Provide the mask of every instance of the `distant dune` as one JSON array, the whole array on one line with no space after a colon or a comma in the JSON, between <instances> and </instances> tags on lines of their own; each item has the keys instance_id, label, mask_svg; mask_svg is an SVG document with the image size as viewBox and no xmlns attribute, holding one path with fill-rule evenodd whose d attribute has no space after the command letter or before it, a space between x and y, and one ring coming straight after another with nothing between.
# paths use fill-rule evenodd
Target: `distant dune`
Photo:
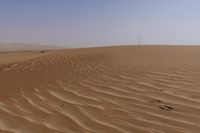
<instances>
[{"instance_id":1,"label":"distant dune","mask_svg":"<svg viewBox=\"0 0 200 133\"><path fill-rule=\"evenodd\" d=\"M200 127L200 46L118 46L116 47L110 47L94 48L42 51L22 52L6 53L0 54L0 132L5 133L200 133Z\"/></svg>"},{"instance_id":2,"label":"distant dune","mask_svg":"<svg viewBox=\"0 0 200 133\"><path fill-rule=\"evenodd\" d=\"M0 52L11 51L26 51L35 50L50 49L59 49L59 47L48 45L31 44L29 44L31 43L0 43Z\"/></svg>"}]
</instances>

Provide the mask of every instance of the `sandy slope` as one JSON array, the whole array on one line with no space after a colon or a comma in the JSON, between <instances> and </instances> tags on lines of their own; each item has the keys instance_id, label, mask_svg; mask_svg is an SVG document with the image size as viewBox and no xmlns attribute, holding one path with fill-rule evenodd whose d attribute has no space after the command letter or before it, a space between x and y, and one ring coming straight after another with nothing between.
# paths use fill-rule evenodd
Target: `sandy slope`
<instances>
[{"instance_id":1,"label":"sandy slope","mask_svg":"<svg viewBox=\"0 0 200 133\"><path fill-rule=\"evenodd\" d=\"M14 53L0 54L0 132L5 133L108 133L200 133L200 127L200 47L196 46L126 46L122 47L112 47L47 51L44 54L38 51L34 52L18 52Z\"/></svg>"}]
</instances>

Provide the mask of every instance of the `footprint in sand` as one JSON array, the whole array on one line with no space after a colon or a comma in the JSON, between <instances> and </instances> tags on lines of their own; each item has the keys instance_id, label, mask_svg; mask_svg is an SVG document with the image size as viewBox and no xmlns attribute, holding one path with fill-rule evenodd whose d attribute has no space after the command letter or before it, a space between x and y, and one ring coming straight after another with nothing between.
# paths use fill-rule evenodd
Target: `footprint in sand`
<instances>
[{"instance_id":1,"label":"footprint in sand","mask_svg":"<svg viewBox=\"0 0 200 133\"><path fill-rule=\"evenodd\" d=\"M160 109L168 111L175 109L173 107L166 105L162 105L164 106L159 106Z\"/></svg>"}]
</instances>

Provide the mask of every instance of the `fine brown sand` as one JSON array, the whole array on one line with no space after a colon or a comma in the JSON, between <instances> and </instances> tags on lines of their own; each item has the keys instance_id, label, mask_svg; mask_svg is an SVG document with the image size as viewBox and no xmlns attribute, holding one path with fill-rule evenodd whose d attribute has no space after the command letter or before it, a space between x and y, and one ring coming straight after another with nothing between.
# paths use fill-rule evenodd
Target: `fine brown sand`
<instances>
[{"instance_id":1,"label":"fine brown sand","mask_svg":"<svg viewBox=\"0 0 200 133\"><path fill-rule=\"evenodd\" d=\"M200 133L200 46L118 46L112 47L58 50L44 51L0 53L0 133Z\"/></svg>"}]
</instances>

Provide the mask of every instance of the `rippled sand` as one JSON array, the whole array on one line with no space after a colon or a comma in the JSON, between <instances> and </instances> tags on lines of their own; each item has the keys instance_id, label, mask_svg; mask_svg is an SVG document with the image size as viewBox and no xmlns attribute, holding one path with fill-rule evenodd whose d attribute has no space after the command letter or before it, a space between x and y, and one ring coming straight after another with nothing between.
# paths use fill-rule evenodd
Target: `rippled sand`
<instances>
[{"instance_id":1,"label":"rippled sand","mask_svg":"<svg viewBox=\"0 0 200 133\"><path fill-rule=\"evenodd\" d=\"M108 47L80 49L59 50L40 52L42 51L4 53L0 54L0 132L3 133L200 133L200 46L119 46L117 47Z\"/></svg>"}]
</instances>

